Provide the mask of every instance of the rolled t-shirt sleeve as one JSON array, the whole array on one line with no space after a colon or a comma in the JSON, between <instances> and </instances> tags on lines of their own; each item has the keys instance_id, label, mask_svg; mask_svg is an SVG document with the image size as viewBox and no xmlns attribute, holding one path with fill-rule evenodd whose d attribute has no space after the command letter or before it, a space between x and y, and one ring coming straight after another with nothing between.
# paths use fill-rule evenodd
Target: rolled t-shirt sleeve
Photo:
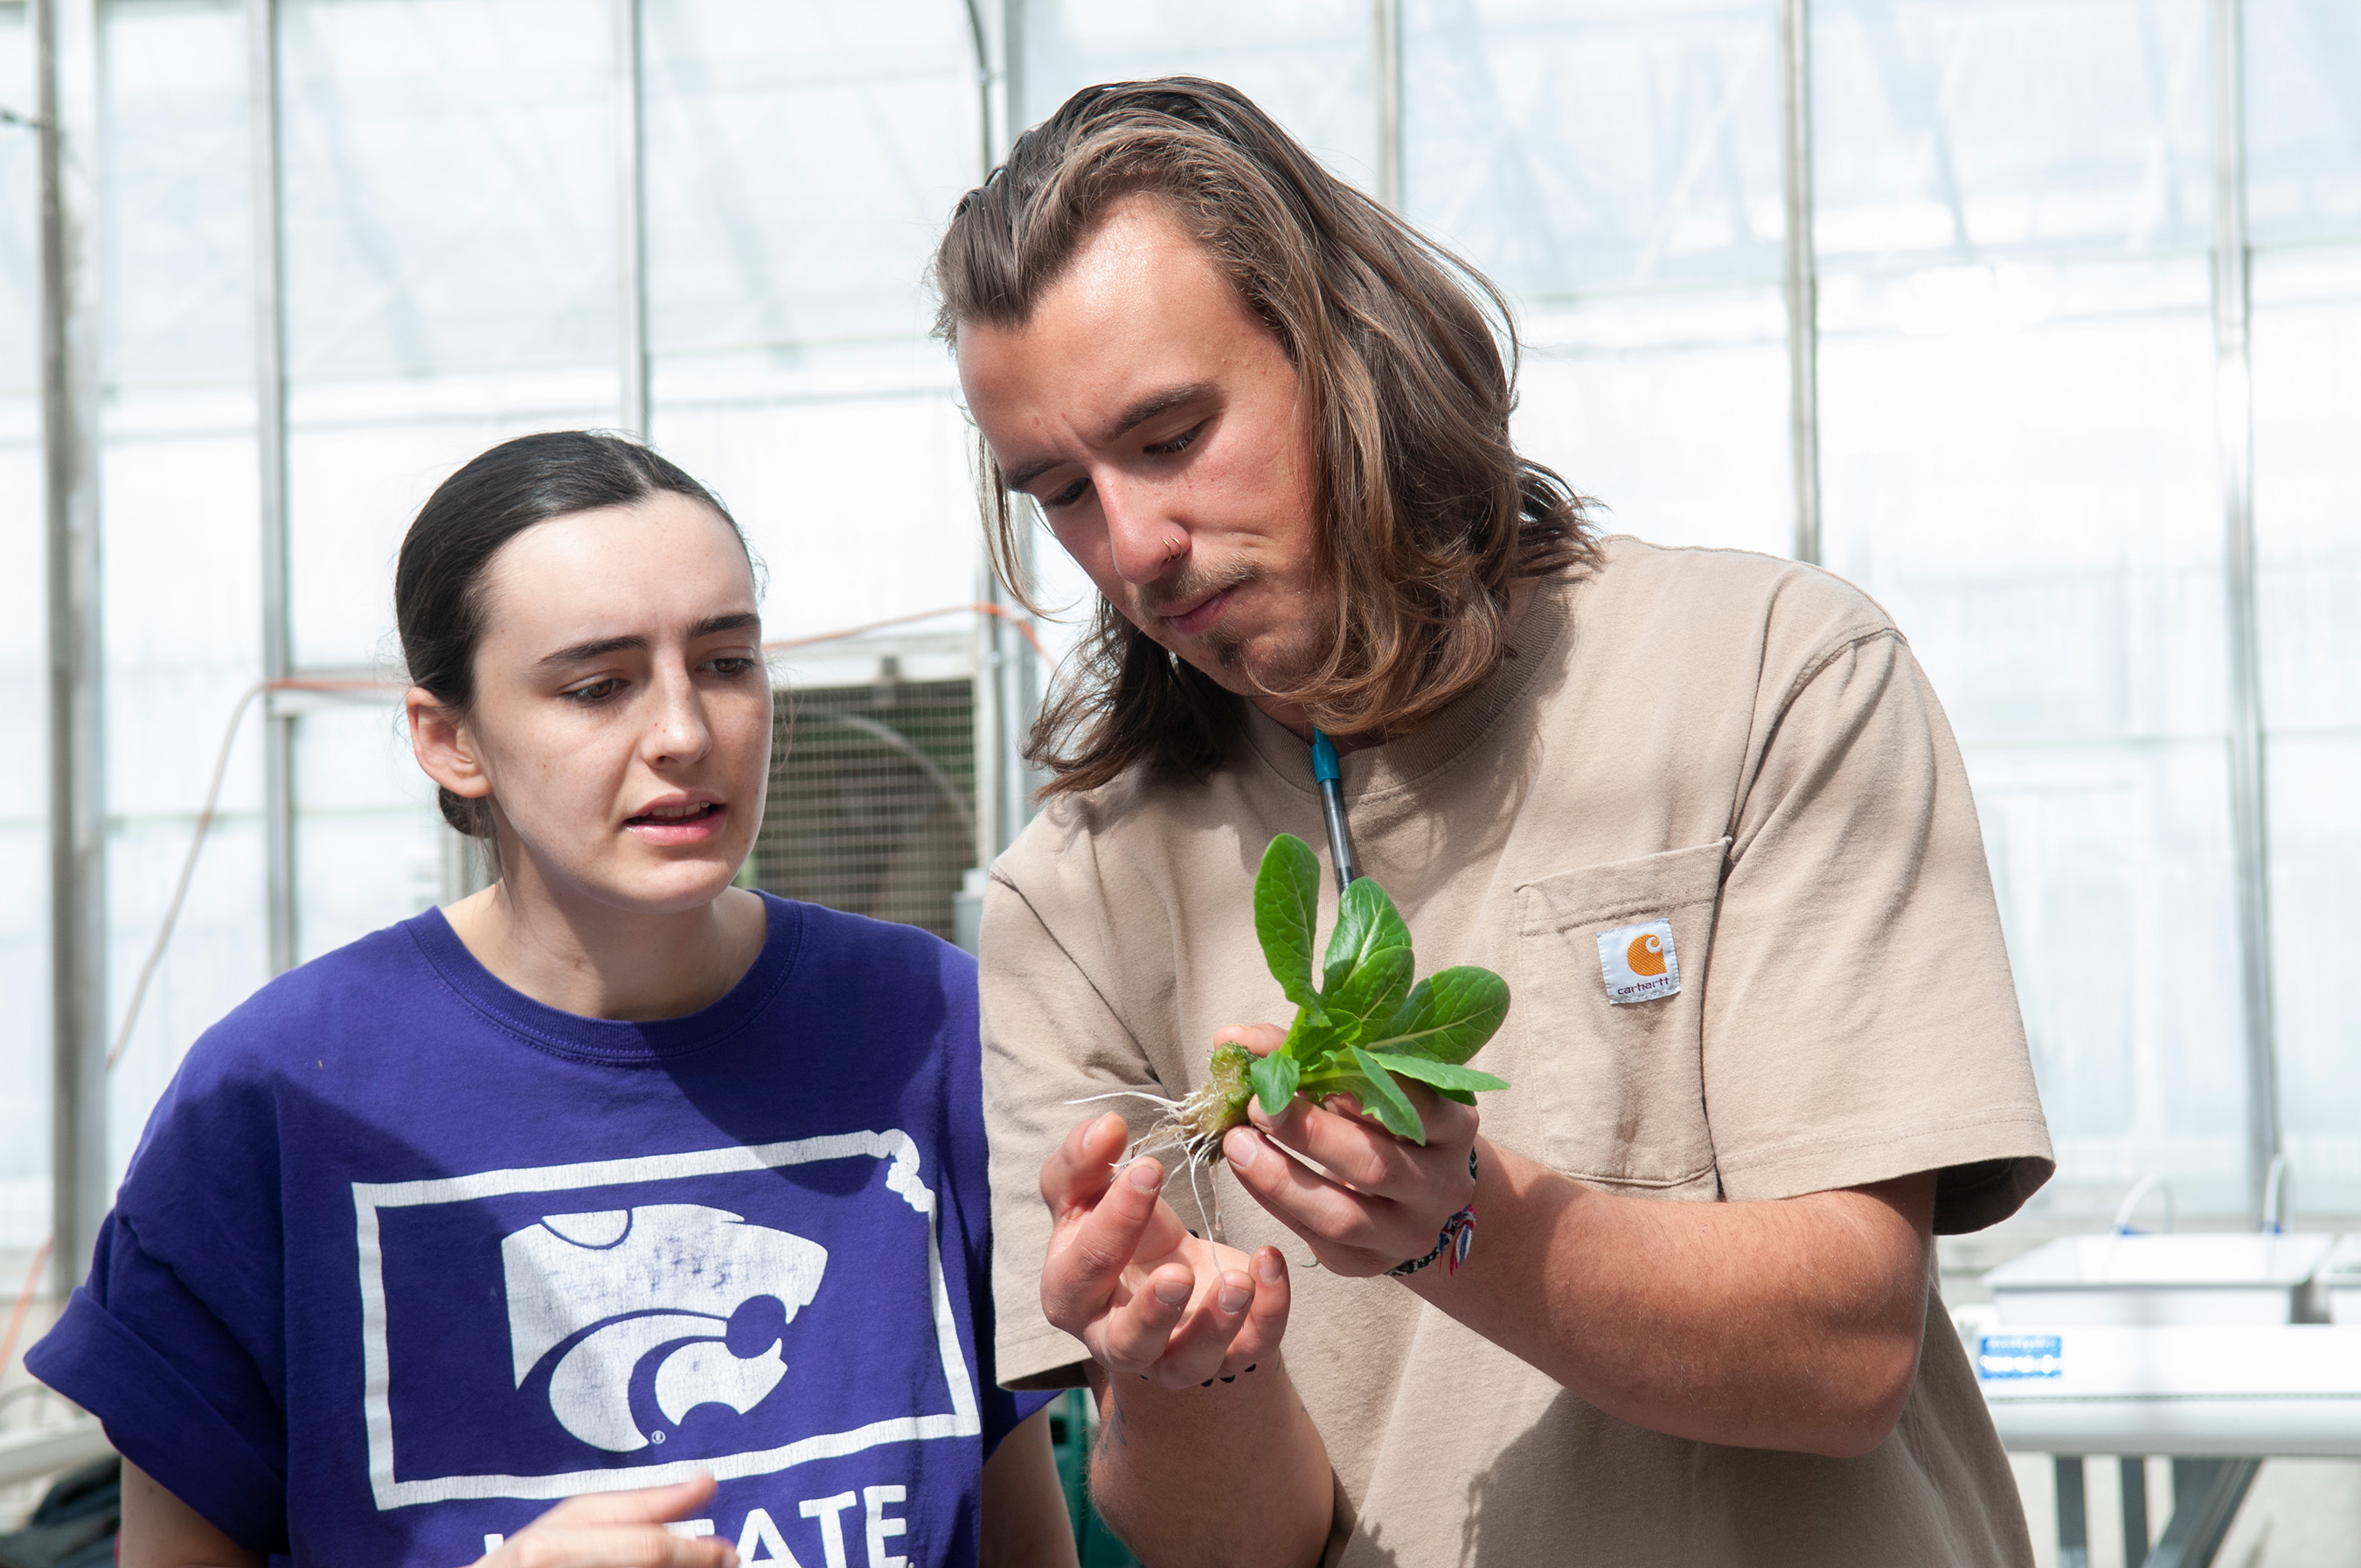
<instances>
[{"instance_id":1,"label":"rolled t-shirt sleeve","mask_svg":"<svg viewBox=\"0 0 2361 1568\"><path fill-rule=\"evenodd\" d=\"M1773 1199L1939 1170L1936 1231L1978 1230L2013 1213L2054 1168L1973 804L1956 742L1925 675L1898 633L1881 624L1844 636L1803 666L1775 716L1739 810L1713 941L1702 1043L1705 1097L1723 1190L1732 1200Z\"/></svg>"},{"instance_id":2,"label":"rolled t-shirt sleeve","mask_svg":"<svg viewBox=\"0 0 2361 1568\"><path fill-rule=\"evenodd\" d=\"M91 1273L54 1328L26 1354L27 1367L35 1376L99 1418L116 1451L242 1546L259 1552L286 1552L286 1419L262 1371L229 1328L171 1269L147 1251L128 1223L116 1212L104 1222Z\"/></svg>"},{"instance_id":3,"label":"rolled t-shirt sleeve","mask_svg":"<svg viewBox=\"0 0 2361 1568\"><path fill-rule=\"evenodd\" d=\"M28 1371L101 1419L114 1445L133 1463L248 1550L282 1553L288 1550L285 1302L275 1080L245 1034L225 1022L198 1041L156 1107L95 1245L89 1280L74 1293L58 1324L27 1356Z\"/></svg>"}]
</instances>

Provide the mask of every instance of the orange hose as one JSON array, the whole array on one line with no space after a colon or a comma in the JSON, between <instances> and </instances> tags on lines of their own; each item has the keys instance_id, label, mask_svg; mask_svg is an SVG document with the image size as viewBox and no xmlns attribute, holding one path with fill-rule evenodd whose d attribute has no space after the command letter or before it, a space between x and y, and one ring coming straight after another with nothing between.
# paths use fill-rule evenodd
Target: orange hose
<instances>
[{"instance_id":1,"label":"orange hose","mask_svg":"<svg viewBox=\"0 0 2361 1568\"><path fill-rule=\"evenodd\" d=\"M5 1376L14 1355L16 1342L28 1310L38 1280L49 1259L54 1239L53 1235L44 1239L36 1253L33 1264L18 1294L5 1334L0 1334L0 1377Z\"/></svg>"},{"instance_id":2,"label":"orange hose","mask_svg":"<svg viewBox=\"0 0 2361 1568\"><path fill-rule=\"evenodd\" d=\"M840 640L895 626L926 620L964 610L999 618L1016 626L1038 655L1046 663L1050 661L1030 619L1003 606L978 602L970 604L948 606L927 611L895 617L851 628L807 637L765 642L763 646L766 652L778 652Z\"/></svg>"}]
</instances>

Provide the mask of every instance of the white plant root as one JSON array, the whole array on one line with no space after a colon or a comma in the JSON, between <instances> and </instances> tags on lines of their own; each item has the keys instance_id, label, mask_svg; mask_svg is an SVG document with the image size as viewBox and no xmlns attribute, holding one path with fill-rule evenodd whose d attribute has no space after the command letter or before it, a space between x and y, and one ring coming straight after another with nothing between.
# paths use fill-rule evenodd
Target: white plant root
<instances>
[{"instance_id":1,"label":"white plant root","mask_svg":"<svg viewBox=\"0 0 2361 1568\"><path fill-rule=\"evenodd\" d=\"M1179 1152L1200 1214L1201 1234L1225 1245L1218 1205L1218 1193L1207 1169L1219 1149L1220 1133L1191 1133L1191 1114L1197 1096L1182 1102L1140 1091L1125 1090L1068 1101L1068 1105L1081 1105L1119 1098L1144 1100L1165 1113L1145 1133L1131 1140L1111 1168L1120 1173L1141 1157L1161 1157ZM1201 1172L1204 1175L1204 1188L1199 1186Z\"/></svg>"}]
</instances>

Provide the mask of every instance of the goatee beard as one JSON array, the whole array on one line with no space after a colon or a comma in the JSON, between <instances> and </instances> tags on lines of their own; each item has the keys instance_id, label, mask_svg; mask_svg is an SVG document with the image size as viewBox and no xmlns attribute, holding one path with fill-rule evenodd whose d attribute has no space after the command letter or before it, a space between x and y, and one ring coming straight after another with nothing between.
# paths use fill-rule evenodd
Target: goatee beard
<instances>
[{"instance_id":1,"label":"goatee beard","mask_svg":"<svg viewBox=\"0 0 2361 1568\"><path fill-rule=\"evenodd\" d=\"M1271 695L1300 683L1321 661L1312 644L1313 624L1302 623L1286 642L1275 645L1269 637L1263 639L1265 653L1257 668L1247 663L1247 640L1218 630L1201 639L1220 674L1214 677L1226 688L1248 697ZM1208 597L1260 580L1266 576L1258 566L1243 564L1223 572L1186 573L1142 596L1143 609L1159 618L1170 607L1201 602Z\"/></svg>"},{"instance_id":2,"label":"goatee beard","mask_svg":"<svg viewBox=\"0 0 2361 1568\"><path fill-rule=\"evenodd\" d=\"M1219 635L1209 640L1220 668L1232 678L1224 684L1245 696L1271 696L1302 685L1323 660L1315 645L1317 620L1299 620L1287 634L1264 638L1258 658L1249 664L1245 640Z\"/></svg>"}]
</instances>

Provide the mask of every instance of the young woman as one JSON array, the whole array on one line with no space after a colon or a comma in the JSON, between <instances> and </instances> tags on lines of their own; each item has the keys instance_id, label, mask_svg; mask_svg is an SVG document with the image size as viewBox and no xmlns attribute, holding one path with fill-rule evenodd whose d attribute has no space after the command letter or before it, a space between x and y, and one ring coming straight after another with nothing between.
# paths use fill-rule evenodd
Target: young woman
<instances>
[{"instance_id":1,"label":"young woman","mask_svg":"<svg viewBox=\"0 0 2361 1568\"><path fill-rule=\"evenodd\" d=\"M100 1236L90 1280L27 1362L45 1381L100 1417L126 1460L125 1568L302 1562L510 1568L730 1568L739 1561L836 1568L1074 1562L1040 1402L994 1387L973 965L931 936L732 887L761 820L773 736L753 573L741 534L713 495L651 450L615 436L562 432L512 440L462 467L430 499L404 542L395 581L412 744L452 825L489 841L501 874L490 889L379 932L271 982L198 1041L157 1109Z\"/></svg>"}]
</instances>

